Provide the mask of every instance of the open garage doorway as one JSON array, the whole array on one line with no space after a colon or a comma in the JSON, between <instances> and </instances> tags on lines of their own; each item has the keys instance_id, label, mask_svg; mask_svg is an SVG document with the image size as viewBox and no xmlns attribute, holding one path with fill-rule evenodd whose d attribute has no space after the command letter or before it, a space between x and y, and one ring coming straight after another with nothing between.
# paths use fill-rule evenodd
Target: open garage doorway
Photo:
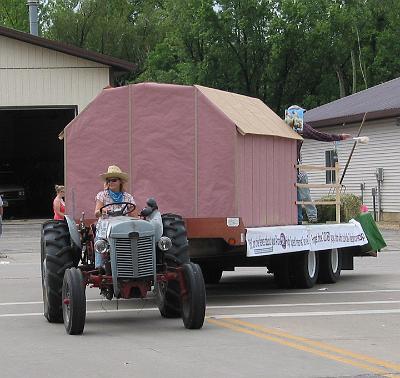
<instances>
[{"instance_id":1,"label":"open garage doorway","mask_svg":"<svg viewBox=\"0 0 400 378\"><path fill-rule=\"evenodd\" d=\"M59 140L58 136L63 129L76 116L76 107L33 108L0 108L0 192L3 198L8 204L4 211L5 218L49 218L53 216L52 201L55 195L54 184L63 184L64 178L64 146L63 141Z\"/></svg>"}]
</instances>

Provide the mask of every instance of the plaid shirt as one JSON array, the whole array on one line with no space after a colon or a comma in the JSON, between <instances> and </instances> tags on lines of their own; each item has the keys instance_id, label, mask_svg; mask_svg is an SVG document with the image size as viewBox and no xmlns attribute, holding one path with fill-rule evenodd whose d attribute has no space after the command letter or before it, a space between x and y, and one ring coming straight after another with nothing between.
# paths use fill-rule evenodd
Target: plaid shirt
<instances>
[{"instance_id":1,"label":"plaid shirt","mask_svg":"<svg viewBox=\"0 0 400 378\"><path fill-rule=\"evenodd\" d=\"M103 190L96 195L95 200L103 203L103 205L111 204L114 202L113 201L109 194L108 190ZM128 202L133 204L136 205L135 201L132 195L126 192L123 192L123 197L122 201L124 202ZM115 206L110 206L109 210L117 210L122 206L118 205L113 205Z\"/></svg>"}]
</instances>

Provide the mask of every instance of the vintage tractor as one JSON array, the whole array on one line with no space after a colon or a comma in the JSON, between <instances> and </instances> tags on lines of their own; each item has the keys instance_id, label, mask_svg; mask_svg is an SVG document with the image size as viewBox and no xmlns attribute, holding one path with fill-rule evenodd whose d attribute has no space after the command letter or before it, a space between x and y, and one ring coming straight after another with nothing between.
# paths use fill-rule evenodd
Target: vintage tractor
<instances>
[{"instance_id":1,"label":"vintage tractor","mask_svg":"<svg viewBox=\"0 0 400 378\"><path fill-rule=\"evenodd\" d=\"M134 205L123 202L104 206L101 211L114 208L99 220L97 225L85 223L84 214L77 225L68 215L64 221L49 220L42 225L41 248L42 285L44 306L44 315L49 322L63 322L68 334L83 334L86 315L86 286L97 287L105 298L144 298L153 288L161 316L168 318L182 317L184 326L189 329L199 329L203 326L206 300L204 280L199 265L190 262L188 254L188 244L185 225L181 217L174 214L160 214L155 201L150 199L138 218L127 216ZM95 251L101 255L104 263L101 267L95 268Z\"/></svg>"}]
</instances>

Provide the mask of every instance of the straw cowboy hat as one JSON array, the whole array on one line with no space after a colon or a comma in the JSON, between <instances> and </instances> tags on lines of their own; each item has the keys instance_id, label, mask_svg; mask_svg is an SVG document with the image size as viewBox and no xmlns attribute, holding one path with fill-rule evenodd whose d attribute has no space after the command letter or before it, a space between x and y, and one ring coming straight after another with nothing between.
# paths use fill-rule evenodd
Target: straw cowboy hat
<instances>
[{"instance_id":1,"label":"straw cowboy hat","mask_svg":"<svg viewBox=\"0 0 400 378\"><path fill-rule=\"evenodd\" d=\"M123 173L119 167L115 165L111 165L110 167L109 165L107 172L100 175L100 176L104 181L109 178L118 178L124 181L127 181L128 179L128 174L124 172Z\"/></svg>"}]
</instances>

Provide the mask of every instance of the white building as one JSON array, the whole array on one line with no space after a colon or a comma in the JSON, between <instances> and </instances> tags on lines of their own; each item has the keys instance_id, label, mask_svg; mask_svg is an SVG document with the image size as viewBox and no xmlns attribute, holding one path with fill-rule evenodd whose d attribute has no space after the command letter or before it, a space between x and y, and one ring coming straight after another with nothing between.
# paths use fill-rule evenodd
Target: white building
<instances>
[{"instance_id":1,"label":"white building","mask_svg":"<svg viewBox=\"0 0 400 378\"><path fill-rule=\"evenodd\" d=\"M26 196L25 212L27 216L46 216L51 214L51 200L54 194L54 184L62 183L64 179L63 166L64 159L63 142L58 140L58 135L71 120L105 87L113 85L117 75L135 70L134 64L97 53L0 26L0 170L11 169L19 185L24 185ZM6 209L6 214L10 215L13 209Z\"/></svg>"},{"instance_id":2,"label":"white building","mask_svg":"<svg viewBox=\"0 0 400 378\"><path fill-rule=\"evenodd\" d=\"M370 142L366 145L360 144L356 146L343 182L346 193L353 193L360 196L363 194L364 202L372 212L373 208L372 190L378 191L377 168L383 168L383 180L380 184L381 196L381 219L388 221L400 221L400 198L398 190L400 183L399 145L400 139L400 77L390 81L310 110L305 113L305 121L320 131L338 134L347 133L357 137L365 112L367 115L359 136L369 136ZM302 150L302 158L303 164L325 165L325 151L334 148L334 144L305 139ZM355 141L350 140L337 143L337 147L341 169L345 167ZM309 182L320 183L325 181L325 172L309 173ZM313 200L328 193L322 190L312 190ZM375 199L376 208L378 212L378 198ZM361 191L361 183L365 189Z\"/></svg>"}]
</instances>

